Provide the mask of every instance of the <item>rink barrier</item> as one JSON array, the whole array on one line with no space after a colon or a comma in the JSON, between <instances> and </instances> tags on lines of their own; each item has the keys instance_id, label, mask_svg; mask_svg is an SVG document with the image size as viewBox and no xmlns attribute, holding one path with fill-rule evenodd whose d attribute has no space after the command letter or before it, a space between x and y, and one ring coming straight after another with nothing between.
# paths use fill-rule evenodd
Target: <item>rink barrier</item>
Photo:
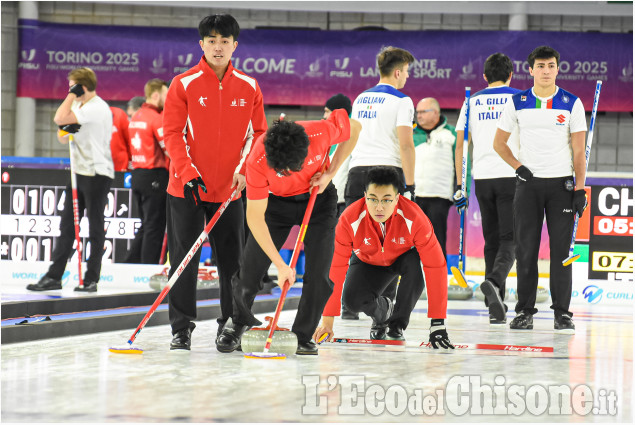
<instances>
[{"instance_id":1,"label":"rink barrier","mask_svg":"<svg viewBox=\"0 0 635 425\"><path fill-rule=\"evenodd\" d=\"M1 343L5 344L96 333L123 330L134 330L137 325L147 312L148 306L121 308L121 312L112 309L93 312L85 312L85 314L72 313L56 315L50 314L51 321L36 321L37 318L28 318L30 323L19 325L14 324L26 318L7 319L2 321L1 332ZM221 315L219 300L198 300L197 307L197 321L215 319ZM270 295L258 295L252 308L254 314L268 313L274 311L279 297ZM146 326L156 326L169 324L168 310L167 305L162 304L157 310ZM285 303L284 310L298 309L299 297L290 297ZM89 297L82 297L83 301ZM121 295L122 298L130 295ZM67 317L73 315L72 319ZM152 299L156 298L156 293Z\"/></svg>"}]
</instances>

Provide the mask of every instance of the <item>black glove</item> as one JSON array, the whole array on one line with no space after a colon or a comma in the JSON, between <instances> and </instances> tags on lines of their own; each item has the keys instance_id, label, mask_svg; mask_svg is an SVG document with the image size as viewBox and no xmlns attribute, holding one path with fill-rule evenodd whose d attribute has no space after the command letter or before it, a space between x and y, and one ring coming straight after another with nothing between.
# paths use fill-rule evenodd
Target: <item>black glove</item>
<instances>
[{"instance_id":1,"label":"black glove","mask_svg":"<svg viewBox=\"0 0 635 425\"><path fill-rule=\"evenodd\" d=\"M405 196L412 201L415 201L415 185L413 184L411 185L406 185L404 191L403 195Z\"/></svg>"},{"instance_id":2,"label":"black glove","mask_svg":"<svg viewBox=\"0 0 635 425\"><path fill-rule=\"evenodd\" d=\"M579 189L574 192L573 197L573 204L572 202L573 211L577 214L579 218L582 217L584 211L588 205L587 201L586 192L584 189Z\"/></svg>"},{"instance_id":3,"label":"black glove","mask_svg":"<svg viewBox=\"0 0 635 425\"><path fill-rule=\"evenodd\" d=\"M438 349L440 347L446 349L450 348L455 350L455 348L451 343L448 336L444 323L444 319L432 319L431 322L430 332L430 336L429 340L431 344L434 349Z\"/></svg>"},{"instance_id":4,"label":"black glove","mask_svg":"<svg viewBox=\"0 0 635 425\"><path fill-rule=\"evenodd\" d=\"M74 85L70 87L69 92L74 94L78 97L80 97L85 94L85 92L81 84L74 84Z\"/></svg>"},{"instance_id":5,"label":"black glove","mask_svg":"<svg viewBox=\"0 0 635 425\"><path fill-rule=\"evenodd\" d=\"M454 204L456 207L459 213L465 209L467 208L469 203L467 198L464 195L461 189L461 185L457 185L456 187L456 191L453 196Z\"/></svg>"},{"instance_id":6,"label":"black glove","mask_svg":"<svg viewBox=\"0 0 635 425\"><path fill-rule=\"evenodd\" d=\"M517 178L523 181L523 182L527 182L531 180L533 178L533 174L528 168L523 165L522 165L517 168L515 173L516 173Z\"/></svg>"},{"instance_id":7,"label":"black glove","mask_svg":"<svg viewBox=\"0 0 635 425\"><path fill-rule=\"evenodd\" d=\"M72 133L72 134L76 133L80 130L81 126L81 125L77 123L73 123L71 124L61 125L60 124L59 129L68 133Z\"/></svg>"},{"instance_id":8,"label":"black glove","mask_svg":"<svg viewBox=\"0 0 635 425\"><path fill-rule=\"evenodd\" d=\"M184 198L189 200L194 206L198 206L202 203L199 193L199 186L203 191L203 192L207 193L207 190L201 177L198 177L187 182L184 186Z\"/></svg>"}]
</instances>

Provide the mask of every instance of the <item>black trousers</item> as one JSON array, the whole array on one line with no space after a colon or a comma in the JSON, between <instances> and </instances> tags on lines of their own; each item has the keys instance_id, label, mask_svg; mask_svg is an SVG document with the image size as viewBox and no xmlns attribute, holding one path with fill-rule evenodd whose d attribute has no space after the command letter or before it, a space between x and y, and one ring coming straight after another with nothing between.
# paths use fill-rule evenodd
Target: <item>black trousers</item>
<instances>
[{"instance_id":1,"label":"black trousers","mask_svg":"<svg viewBox=\"0 0 635 425\"><path fill-rule=\"evenodd\" d=\"M213 251L216 258L219 276L221 315L217 322L224 323L232 314L232 276L238 269L240 256L244 246L244 215L242 198L231 202L213 227L208 236ZM203 202L202 206L195 207L186 199L167 194L167 227L171 269L168 275L171 277L202 231L207 223L222 204ZM201 251L199 248L169 293L169 316L173 334L186 327L195 328L192 322L196 317L196 287Z\"/></svg>"},{"instance_id":2,"label":"black trousers","mask_svg":"<svg viewBox=\"0 0 635 425\"><path fill-rule=\"evenodd\" d=\"M513 219L513 203L516 186L516 178L475 179L475 192L480 208L482 219L482 230L484 241L485 278L491 281L498 288L502 300L505 296L506 280L515 260L515 253Z\"/></svg>"},{"instance_id":3,"label":"black trousers","mask_svg":"<svg viewBox=\"0 0 635 425\"><path fill-rule=\"evenodd\" d=\"M304 240L305 264L302 293L292 330L297 336L299 342L309 342L317 326L323 310L333 290L333 284L328 277L334 249L334 234L337 221L336 217L337 191L331 183L324 192L317 197ZM242 325L254 326L261 324L252 314L251 309L257 292L262 289L262 276L269 267L271 262L251 233L240 261L240 268L232 279L234 304L233 322ZM292 227L301 224L308 202L308 196L287 197L269 196L265 219L275 246L279 250L285 242Z\"/></svg>"},{"instance_id":4,"label":"black trousers","mask_svg":"<svg viewBox=\"0 0 635 425\"><path fill-rule=\"evenodd\" d=\"M574 214L572 209L573 191L565 190L565 181L574 179L570 176L558 178L534 178L527 182L517 181L514 202L514 227L515 231L518 284L518 300L515 311L533 314L537 312L535 305L538 282L538 258L543 220L545 215L549 237L550 257L550 287L552 302L551 307L557 315L566 314L573 315L569 310L572 288L572 268L563 266L562 261L567 257L573 229Z\"/></svg>"},{"instance_id":5,"label":"black trousers","mask_svg":"<svg viewBox=\"0 0 635 425\"><path fill-rule=\"evenodd\" d=\"M383 312L379 299L380 294L393 282L395 278L401 277L394 310L387 323L390 328L396 326L406 329L408 325L411 313L424 289L425 282L418 252L414 247L397 258L393 264L387 267L368 264L361 261L356 255L352 254L343 288L342 301L348 310L355 312L362 312L379 321Z\"/></svg>"},{"instance_id":6,"label":"black trousers","mask_svg":"<svg viewBox=\"0 0 635 425\"><path fill-rule=\"evenodd\" d=\"M371 166L360 166L349 169L347 181L345 188L345 196L346 208L354 202L364 197L364 193L366 189L366 184L368 172L374 167ZM397 286L399 281L398 275L386 288L383 295L388 297L392 300L395 300L397 290ZM399 192L402 193L405 186L405 179L402 168L396 167L392 167L398 172L402 179L403 185Z\"/></svg>"},{"instance_id":7,"label":"black trousers","mask_svg":"<svg viewBox=\"0 0 635 425\"><path fill-rule=\"evenodd\" d=\"M159 263L166 226L166 210L167 188L169 177L168 170L164 168L157 168L153 169L136 169L132 171L132 179L131 184L133 197L138 206L141 222L141 226L137 231L125 262L130 263L155 264Z\"/></svg>"},{"instance_id":8,"label":"black trousers","mask_svg":"<svg viewBox=\"0 0 635 425\"><path fill-rule=\"evenodd\" d=\"M448 216L450 208L453 204L450 200L437 197L416 197L415 200L425 214L430 220L436 237L442 249L444 257L447 257L446 247L447 235L447 226Z\"/></svg>"},{"instance_id":9,"label":"black trousers","mask_svg":"<svg viewBox=\"0 0 635 425\"><path fill-rule=\"evenodd\" d=\"M98 282L100 278L101 263L104 252L105 233L104 222L104 210L107 203L107 196L112 182L111 178L101 175L87 176L76 174L79 220L84 216L85 209L89 224L89 235L90 251L86 259L87 266L84 275L84 281L93 281ZM65 191L64 209L61 214L60 229L60 236L57 240L55 247L52 253L52 263L46 275L54 279L61 279L72 250L75 235L71 185L68 184Z\"/></svg>"}]
</instances>

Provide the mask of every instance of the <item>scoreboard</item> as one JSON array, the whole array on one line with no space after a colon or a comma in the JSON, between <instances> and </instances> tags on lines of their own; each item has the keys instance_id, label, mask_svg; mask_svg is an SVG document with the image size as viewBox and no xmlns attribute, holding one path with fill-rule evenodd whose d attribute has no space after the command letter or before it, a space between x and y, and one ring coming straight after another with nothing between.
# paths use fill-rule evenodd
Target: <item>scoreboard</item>
<instances>
[{"instance_id":1,"label":"scoreboard","mask_svg":"<svg viewBox=\"0 0 635 425\"><path fill-rule=\"evenodd\" d=\"M50 261L52 251L59 236L60 215L64 207L66 185L70 183L70 171L66 169L23 168L5 167L4 162L1 172L0 247L0 259L19 261ZM103 263L123 262L131 245L132 240L141 223L136 206L132 201L132 193L130 187L130 173L117 172L109 193L107 204L104 211L106 235ZM82 254L84 262L90 251L88 239L88 221L85 216L80 223L80 237L83 247ZM76 250L73 255L76 261Z\"/></svg>"},{"instance_id":2,"label":"scoreboard","mask_svg":"<svg viewBox=\"0 0 635 425\"><path fill-rule=\"evenodd\" d=\"M623 280L633 280L633 186L619 185L592 185L590 208L591 216L589 246L589 278L594 279Z\"/></svg>"}]
</instances>

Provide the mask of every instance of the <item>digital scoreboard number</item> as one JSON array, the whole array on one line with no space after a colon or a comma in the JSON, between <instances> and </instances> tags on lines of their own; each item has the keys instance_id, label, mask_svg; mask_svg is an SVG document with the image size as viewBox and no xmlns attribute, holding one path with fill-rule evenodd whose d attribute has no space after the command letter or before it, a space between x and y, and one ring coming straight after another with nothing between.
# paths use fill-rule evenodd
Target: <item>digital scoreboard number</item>
<instances>
[{"instance_id":1,"label":"digital scoreboard number","mask_svg":"<svg viewBox=\"0 0 635 425\"><path fill-rule=\"evenodd\" d=\"M4 260L27 261L50 261L52 251L59 236L59 226L66 196L65 187L70 180L69 170L9 168L2 167L2 173L0 231L0 258ZM103 262L123 262L141 222L132 200L131 189L126 187L124 173L116 173L115 179L108 194L107 204L104 211L106 236L104 251ZM88 218L84 217L80 223L83 262L90 251Z\"/></svg>"},{"instance_id":2,"label":"digital scoreboard number","mask_svg":"<svg viewBox=\"0 0 635 425\"><path fill-rule=\"evenodd\" d=\"M589 279L618 280L633 281L633 187L616 185L610 186L594 186L591 191L592 195L590 204L592 216L589 244Z\"/></svg>"}]
</instances>

